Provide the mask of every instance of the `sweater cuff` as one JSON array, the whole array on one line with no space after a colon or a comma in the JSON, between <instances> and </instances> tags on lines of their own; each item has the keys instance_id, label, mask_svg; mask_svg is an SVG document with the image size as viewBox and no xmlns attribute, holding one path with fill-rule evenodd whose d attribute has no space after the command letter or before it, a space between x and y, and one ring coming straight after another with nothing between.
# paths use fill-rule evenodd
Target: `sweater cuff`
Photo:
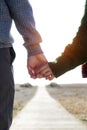
<instances>
[{"instance_id":1,"label":"sweater cuff","mask_svg":"<svg viewBox=\"0 0 87 130\"><path fill-rule=\"evenodd\" d=\"M43 53L43 52L39 44L31 44L33 45L26 46L24 45L27 50L28 54L28 58L30 56L36 55L42 53Z\"/></svg>"},{"instance_id":2,"label":"sweater cuff","mask_svg":"<svg viewBox=\"0 0 87 130\"><path fill-rule=\"evenodd\" d=\"M49 62L49 65L53 73L56 78L71 70L75 68L77 66L81 64L77 62L77 63L72 60L71 61L68 56L68 60L65 56L65 60L63 57L60 58L59 59L59 60L55 62Z\"/></svg>"},{"instance_id":3,"label":"sweater cuff","mask_svg":"<svg viewBox=\"0 0 87 130\"><path fill-rule=\"evenodd\" d=\"M56 64L58 63L52 62L50 62L48 63L51 70L55 77L56 78L60 76L61 75L60 71L60 67Z\"/></svg>"}]
</instances>

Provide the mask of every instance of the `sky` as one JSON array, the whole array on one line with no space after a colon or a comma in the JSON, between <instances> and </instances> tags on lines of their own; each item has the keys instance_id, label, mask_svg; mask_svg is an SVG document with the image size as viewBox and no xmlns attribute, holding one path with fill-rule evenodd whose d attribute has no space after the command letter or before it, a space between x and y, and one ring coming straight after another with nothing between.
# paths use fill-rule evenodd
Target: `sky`
<instances>
[{"instance_id":1,"label":"sky","mask_svg":"<svg viewBox=\"0 0 87 130\"><path fill-rule=\"evenodd\" d=\"M34 17L35 18L36 26L37 30L38 30L42 37L43 41L41 44L41 46L46 57L48 61L52 61L62 53L66 45L72 42L72 40L76 34L77 31L81 21L84 11L85 0L30 0L31 5L32 5ZM29 83L33 84L34 85L41 85L48 84L52 82L63 83L61 84L70 83L86 83L86 79L83 79L81 75L81 66L75 68L75 69L68 72L58 78L51 81L47 81L44 79L37 79L35 80L31 79L29 75L28 74L26 65L27 63L27 57L26 50L23 45L23 41L24 42L21 36L16 29L14 23L13 24L12 29L11 31L15 41L13 45L16 52L16 58L13 65L14 67L14 79L16 84Z\"/></svg>"}]
</instances>

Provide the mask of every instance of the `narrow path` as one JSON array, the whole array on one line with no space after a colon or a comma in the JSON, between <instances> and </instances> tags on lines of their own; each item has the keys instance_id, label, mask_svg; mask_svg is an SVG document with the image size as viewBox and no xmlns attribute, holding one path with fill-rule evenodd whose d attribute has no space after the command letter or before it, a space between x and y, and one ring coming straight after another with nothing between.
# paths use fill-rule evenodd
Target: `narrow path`
<instances>
[{"instance_id":1,"label":"narrow path","mask_svg":"<svg viewBox=\"0 0 87 130\"><path fill-rule=\"evenodd\" d=\"M44 87L38 87L38 90L35 96L34 97L24 108L15 118L13 122L12 126L10 130L87 130L87 127L82 124L82 123L69 113L65 110L63 106L61 106L61 104L57 102L52 98L50 96L46 90L46 88Z\"/></svg>"}]
</instances>

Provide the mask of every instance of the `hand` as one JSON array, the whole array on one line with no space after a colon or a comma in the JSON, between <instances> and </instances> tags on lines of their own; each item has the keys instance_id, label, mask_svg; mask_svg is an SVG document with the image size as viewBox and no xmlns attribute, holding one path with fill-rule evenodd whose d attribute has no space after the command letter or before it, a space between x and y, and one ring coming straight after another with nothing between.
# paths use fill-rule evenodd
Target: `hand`
<instances>
[{"instance_id":1,"label":"hand","mask_svg":"<svg viewBox=\"0 0 87 130\"><path fill-rule=\"evenodd\" d=\"M36 71L38 76L39 75L40 75L46 79L52 80L54 77L54 76L50 68L48 63L47 63L44 65Z\"/></svg>"},{"instance_id":2,"label":"hand","mask_svg":"<svg viewBox=\"0 0 87 130\"><path fill-rule=\"evenodd\" d=\"M45 78L50 80L53 79L53 75L50 69L46 59L43 53L40 54L28 57L27 64L28 71L31 77L31 78L35 79L36 78L41 78L45 77ZM46 74L44 73L47 72ZM52 74L52 79L51 77Z\"/></svg>"},{"instance_id":3,"label":"hand","mask_svg":"<svg viewBox=\"0 0 87 130\"><path fill-rule=\"evenodd\" d=\"M32 79L33 77L34 79L37 78L38 75L39 78L43 78L41 77L43 76L39 75L36 74L36 70L38 70L42 65L47 63L47 61L44 55L42 54L44 53L39 53L41 54L35 55L28 57L27 64L28 71Z\"/></svg>"}]
</instances>

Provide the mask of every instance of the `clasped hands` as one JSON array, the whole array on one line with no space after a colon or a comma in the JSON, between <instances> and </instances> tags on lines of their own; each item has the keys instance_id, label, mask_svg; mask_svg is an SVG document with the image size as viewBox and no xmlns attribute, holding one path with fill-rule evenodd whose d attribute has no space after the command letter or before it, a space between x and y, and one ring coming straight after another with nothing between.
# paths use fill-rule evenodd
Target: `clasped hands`
<instances>
[{"instance_id":1,"label":"clasped hands","mask_svg":"<svg viewBox=\"0 0 87 130\"><path fill-rule=\"evenodd\" d=\"M28 57L27 62L27 64L28 72L32 79L33 77L33 79L40 78L45 78L47 80L51 80L55 77L54 76L48 64L47 60L44 55L45 54L42 53Z\"/></svg>"}]
</instances>

